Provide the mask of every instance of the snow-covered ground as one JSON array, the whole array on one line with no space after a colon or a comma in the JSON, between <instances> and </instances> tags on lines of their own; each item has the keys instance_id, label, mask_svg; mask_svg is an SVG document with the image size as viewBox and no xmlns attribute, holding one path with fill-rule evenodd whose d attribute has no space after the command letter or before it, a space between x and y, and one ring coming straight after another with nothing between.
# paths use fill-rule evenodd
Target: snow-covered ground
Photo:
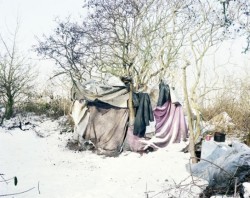
<instances>
[{"instance_id":1,"label":"snow-covered ground","mask_svg":"<svg viewBox=\"0 0 250 198\"><path fill-rule=\"evenodd\" d=\"M25 193L10 197L68 198L138 198L153 197L157 198L166 197L197 197L201 189L193 185L186 186L192 179L184 166L189 163L190 154L179 151L186 146L187 142L183 142L179 144L173 144L162 150L142 155L131 152L124 152L118 157L106 157L97 155L89 151L85 151L81 152L69 150L66 146L67 142L71 137L73 133L64 133L60 134L60 126L57 121L46 119L40 120L38 118L31 120L37 124L29 130L23 131L17 128L8 131L7 127L0 129L0 174L4 174L3 176L5 180L16 176L18 180L17 187L12 180L5 182L0 177L0 196L3 195L22 192L34 188Z\"/></svg>"}]
</instances>

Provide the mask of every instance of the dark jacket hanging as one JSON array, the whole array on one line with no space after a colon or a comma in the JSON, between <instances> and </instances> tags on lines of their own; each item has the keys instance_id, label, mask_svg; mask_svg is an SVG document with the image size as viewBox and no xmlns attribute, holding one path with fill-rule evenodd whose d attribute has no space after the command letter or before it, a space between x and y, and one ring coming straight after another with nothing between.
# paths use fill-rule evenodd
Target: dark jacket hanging
<instances>
[{"instance_id":1,"label":"dark jacket hanging","mask_svg":"<svg viewBox=\"0 0 250 198\"><path fill-rule=\"evenodd\" d=\"M161 83L159 85L159 96L157 104L157 106L163 106L167 101L171 100L170 95L170 90L169 85L165 83L162 80Z\"/></svg>"},{"instance_id":2,"label":"dark jacket hanging","mask_svg":"<svg viewBox=\"0 0 250 198\"><path fill-rule=\"evenodd\" d=\"M134 93L133 96L134 105L136 108L136 114L135 118L134 129L133 134L140 137L144 137L146 130L146 125L147 127L149 125L149 121L154 121L153 113L150 99L149 95L146 93Z\"/></svg>"}]
</instances>

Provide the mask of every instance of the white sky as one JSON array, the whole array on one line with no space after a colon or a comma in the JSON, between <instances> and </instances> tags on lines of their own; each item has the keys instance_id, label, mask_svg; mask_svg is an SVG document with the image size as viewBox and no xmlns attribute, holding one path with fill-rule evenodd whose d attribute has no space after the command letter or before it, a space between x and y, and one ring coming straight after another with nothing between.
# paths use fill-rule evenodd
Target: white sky
<instances>
[{"instance_id":1,"label":"white sky","mask_svg":"<svg viewBox=\"0 0 250 198\"><path fill-rule=\"evenodd\" d=\"M31 50L33 45L37 44L35 37L37 36L40 37L44 34L49 35L53 30L56 26L55 19L57 17L64 19L70 15L72 19L79 19L79 16L84 14L83 9L84 0L0 0L0 32L2 36L6 39L10 38L10 33L13 33L16 27L17 21L21 22L18 34L18 47L21 52L28 55L31 59L32 64L36 65L39 68L40 78L45 80L46 78L52 70L53 67L52 62L39 60L40 58Z\"/></svg>"},{"instance_id":2,"label":"white sky","mask_svg":"<svg viewBox=\"0 0 250 198\"><path fill-rule=\"evenodd\" d=\"M48 75L52 71L53 63L48 61L38 61L38 58L35 52L29 51L33 45L37 43L35 37L36 36L41 37L42 33L43 34L49 35L57 25L54 21L56 17L63 19L70 15L74 19L79 19L79 15L84 15L84 11L82 7L84 3L84 0L0 0L0 32L4 38L5 37L15 30L17 19L20 21L20 28L18 38L18 46L23 53L28 55L32 58L32 62L39 67L40 73L44 76ZM217 52L215 57L216 59L216 64L220 64L219 65L227 63L230 57L230 63L234 63L238 66L249 65L249 55L244 55L240 54L242 46L240 42L235 42L233 45L229 44L224 45L223 49ZM223 67L223 71L231 73L235 71L228 66L224 68Z\"/></svg>"},{"instance_id":3,"label":"white sky","mask_svg":"<svg viewBox=\"0 0 250 198\"><path fill-rule=\"evenodd\" d=\"M21 44L24 48L28 48L35 43L34 35L40 36L44 33L47 33L51 31L55 28L55 24L54 19L57 17L62 18L62 19L70 15L73 17L78 17L83 11L82 7L84 2L83 0L0 0L0 32L6 32L7 28L8 30L13 31L15 27L18 18L21 26L19 38L22 40Z\"/></svg>"}]
</instances>

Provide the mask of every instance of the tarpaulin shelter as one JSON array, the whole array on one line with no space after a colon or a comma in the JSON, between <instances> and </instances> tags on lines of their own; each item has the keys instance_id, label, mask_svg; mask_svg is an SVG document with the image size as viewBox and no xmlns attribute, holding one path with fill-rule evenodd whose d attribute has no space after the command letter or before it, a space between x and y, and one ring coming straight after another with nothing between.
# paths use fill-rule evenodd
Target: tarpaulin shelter
<instances>
[{"instance_id":1,"label":"tarpaulin shelter","mask_svg":"<svg viewBox=\"0 0 250 198\"><path fill-rule=\"evenodd\" d=\"M127 102L129 98L128 90L125 84L115 78L108 81L99 82L91 80L82 84L76 81L72 89L72 97L74 100L72 108L72 116L75 123L74 136L74 140L78 141L81 145L88 147L91 143L99 153L110 155L117 155L121 150L126 133L129 113L127 106Z\"/></svg>"},{"instance_id":2,"label":"tarpaulin shelter","mask_svg":"<svg viewBox=\"0 0 250 198\"><path fill-rule=\"evenodd\" d=\"M160 89L159 100L165 100L163 106L158 106L153 112L149 94L145 93L133 93L133 103L136 114L135 117L135 122L133 126L129 126L128 122L129 116L128 102L129 96L128 86L116 77L112 77L104 81L99 82L92 80L88 81L82 84L75 82L72 91L72 97L74 101L72 108L72 116L75 123L74 138L77 141L83 146L89 147L89 143L101 154L112 156L119 154L124 149L135 151L143 151L150 147L156 148L165 146L170 142L180 142L181 134L186 134L184 115L180 113L182 109L175 103L171 103L167 95L167 96L161 93L161 86ZM163 138L164 142L159 143L154 141L155 145L148 141L144 138L146 129L150 122L154 120L154 115L156 118L156 132L154 140ZM166 115L158 115L160 111L165 113ZM168 138L172 137L171 141Z\"/></svg>"}]
</instances>

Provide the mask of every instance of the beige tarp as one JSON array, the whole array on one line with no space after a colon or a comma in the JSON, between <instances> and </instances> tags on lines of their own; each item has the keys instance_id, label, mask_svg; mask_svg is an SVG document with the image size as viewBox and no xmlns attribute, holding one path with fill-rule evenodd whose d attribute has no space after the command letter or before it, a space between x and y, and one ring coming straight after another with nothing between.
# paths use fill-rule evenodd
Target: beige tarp
<instances>
[{"instance_id":1,"label":"beige tarp","mask_svg":"<svg viewBox=\"0 0 250 198\"><path fill-rule=\"evenodd\" d=\"M115 109L113 108L105 109L94 106L89 106L89 119L87 128L83 135L83 138L91 141L102 154L111 155L115 155L119 153L122 147L123 142L126 134L126 129L127 129L126 125L128 118L128 109Z\"/></svg>"},{"instance_id":2,"label":"beige tarp","mask_svg":"<svg viewBox=\"0 0 250 198\"><path fill-rule=\"evenodd\" d=\"M113 107L105 107L103 108L95 106L86 106L86 101L78 102L80 101L75 101L72 108L72 116L75 123L74 136L74 140L78 141L83 147L87 143L91 142L99 153L111 156L117 155L121 150L123 142L125 138L127 128L126 124L128 120L128 109L117 108Z\"/></svg>"},{"instance_id":3,"label":"beige tarp","mask_svg":"<svg viewBox=\"0 0 250 198\"><path fill-rule=\"evenodd\" d=\"M85 84L81 84L77 81L75 81L75 83L72 89L72 99L77 100L83 100L94 101L97 99L101 101L117 107L126 108L129 97L128 91L126 86L113 86L105 84L101 84L100 82L92 81L86 82Z\"/></svg>"}]
</instances>

